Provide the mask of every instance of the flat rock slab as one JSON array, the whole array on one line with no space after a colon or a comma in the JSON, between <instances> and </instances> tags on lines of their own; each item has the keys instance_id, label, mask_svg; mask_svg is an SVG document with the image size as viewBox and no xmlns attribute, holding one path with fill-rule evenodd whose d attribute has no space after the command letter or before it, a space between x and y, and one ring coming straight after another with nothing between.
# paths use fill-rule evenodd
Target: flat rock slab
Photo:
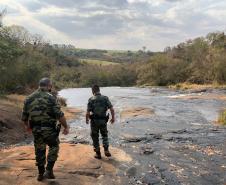
<instances>
[{"instance_id":1,"label":"flat rock slab","mask_svg":"<svg viewBox=\"0 0 226 185\"><path fill-rule=\"evenodd\" d=\"M142 107L128 107L126 108L125 108L121 111L120 116L123 119L138 117L148 117L152 115L154 115L154 110L150 109L152 108Z\"/></svg>"},{"instance_id":2,"label":"flat rock slab","mask_svg":"<svg viewBox=\"0 0 226 185\"><path fill-rule=\"evenodd\" d=\"M93 157L94 153L92 147L88 145L63 143L60 147L59 157L54 169L56 177L56 179L52 180L45 180L42 182L38 182L36 179L37 173L37 169L35 165L34 149L33 146L21 146L13 148L0 150L0 185L24 184L28 185L45 184L52 184L57 185L61 184L66 185L77 184L75 185L86 184L103 184L107 182L109 184L121 184L121 179L117 175L119 168L120 164L125 163L129 163L133 159L123 151L119 149L115 148L110 148L112 154L112 158L107 158L103 156L102 160L98 160Z\"/></svg>"}]
</instances>

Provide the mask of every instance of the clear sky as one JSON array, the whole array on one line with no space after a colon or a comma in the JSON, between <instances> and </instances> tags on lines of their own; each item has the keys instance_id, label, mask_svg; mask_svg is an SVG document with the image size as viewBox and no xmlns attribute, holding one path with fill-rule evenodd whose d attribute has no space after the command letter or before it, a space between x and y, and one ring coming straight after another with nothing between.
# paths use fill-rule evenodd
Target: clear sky
<instances>
[{"instance_id":1,"label":"clear sky","mask_svg":"<svg viewBox=\"0 0 226 185\"><path fill-rule=\"evenodd\" d=\"M140 49L145 46L152 51L161 51L167 46L173 46L188 39L206 35L207 33L217 31L226 31L226 0L0 0L0 9L7 8L7 14L3 21L3 25L10 25L14 24L23 26L31 32L40 34L53 43L66 44L72 44L80 48L89 48L135 50Z\"/></svg>"}]
</instances>

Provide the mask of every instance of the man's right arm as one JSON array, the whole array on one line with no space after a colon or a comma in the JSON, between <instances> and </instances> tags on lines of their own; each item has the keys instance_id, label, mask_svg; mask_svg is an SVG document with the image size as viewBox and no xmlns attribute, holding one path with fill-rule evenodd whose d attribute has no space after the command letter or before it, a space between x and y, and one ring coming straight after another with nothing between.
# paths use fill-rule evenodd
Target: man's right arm
<instances>
[{"instance_id":1,"label":"man's right arm","mask_svg":"<svg viewBox=\"0 0 226 185\"><path fill-rule=\"evenodd\" d=\"M86 124L89 124L90 116L90 112L88 110L86 113Z\"/></svg>"},{"instance_id":2,"label":"man's right arm","mask_svg":"<svg viewBox=\"0 0 226 185\"><path fill-rule=\"evenodd\" d=\"M65 116L63 116L59 118L59 121L64 128L63 133L65 135L67 135L69 132L69 127L66 120Z\"/></svg>"},{"instance_id":3,"label":"man's right arm","mask_svg":"<svg viewBox=\"0 0 226 185\"><path fill-rule=\"evenodd\" d=\"M64 128L63 133L63 134L67 135L69 132L69 127L67 123L66 119L63 112L62 113L61 108L59 104L55 98L52 99L53 103L52 108L54 109L52 109L56 117Z\"/></svg>"},{"instance_id":4,"label":"man's right arm","mask_svg":"<svg viewBox=\"0 0 226 185\"><path fill-rule=\"evenodd\" d=\"M90 113L92 110L92 103L90 98L88 101L87 107L86 118L86 124L89 124L90 117Z\"/></svg>"},{"instance_id":5,"label":"man's right arm","mask_svg":"<svg viewBox=\"0 0 226 185\"><path fill-rule=\"evenodd\" d=\"M106 97L107 102L107 106L111 113L111 120L110 121L112 125L115 121L115 112L111 102L110 101L108 97Z\"/></svg>"},{"instance_id":6,"label":"man's right arm","mask_svg":"<svg viewBox=\"0 0 226 185\"><path fill-rule=\"evenodd\" d=\"M112 117L110 121L112 125L115 121L115 112L113 107L110 108L111 115Z\"/></svg>"},{"instance_id":7,"label":"man's right arm","mask_svg":"<svg viewBox=\"0 0 226 185\"><path fill-rule=\"evenodd\" d=\"M30 124L29 123L29 119L28 121L29 117L28 107L27 98L24 102L23 110L22 111L21 120L23 121L25 128L28 132L31 132Z\"/></svg>"}]
</instances>

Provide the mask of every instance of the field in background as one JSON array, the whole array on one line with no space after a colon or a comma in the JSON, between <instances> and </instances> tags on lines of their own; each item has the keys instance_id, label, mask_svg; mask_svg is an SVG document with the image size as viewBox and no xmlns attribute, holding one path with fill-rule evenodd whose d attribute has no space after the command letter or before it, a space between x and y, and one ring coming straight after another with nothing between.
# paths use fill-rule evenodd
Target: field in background
<instances>
[{"instance_id":1,"label":"field in background","mask_svg":"<svg viewBox=\"0 0 226 185\"><path fill-rule=\"evenodd\" d=\"M104 66L109 65L120 65L118 63L107 61L102 60L90 59L80 59L81 64L82 63L85 63L95 65L106 65Z\"/></svg>"}]
</instances>

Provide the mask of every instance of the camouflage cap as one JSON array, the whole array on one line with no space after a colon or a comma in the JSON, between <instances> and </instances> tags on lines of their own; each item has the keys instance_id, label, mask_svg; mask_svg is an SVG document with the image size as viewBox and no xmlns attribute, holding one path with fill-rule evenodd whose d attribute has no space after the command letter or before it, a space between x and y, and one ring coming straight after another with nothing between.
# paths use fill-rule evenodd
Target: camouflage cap
<instances>
[{"instance_id":1,"label":"camouflage cap","mask_svg":"<svg viewBox=\"0 0 226 185\"><path fill-rule=\"evenodd\" d=\"M42 87L46 87L51 84L51 80L48 78L42 78L39 82L39 86Z\"/></svg>"}]
</instances>

